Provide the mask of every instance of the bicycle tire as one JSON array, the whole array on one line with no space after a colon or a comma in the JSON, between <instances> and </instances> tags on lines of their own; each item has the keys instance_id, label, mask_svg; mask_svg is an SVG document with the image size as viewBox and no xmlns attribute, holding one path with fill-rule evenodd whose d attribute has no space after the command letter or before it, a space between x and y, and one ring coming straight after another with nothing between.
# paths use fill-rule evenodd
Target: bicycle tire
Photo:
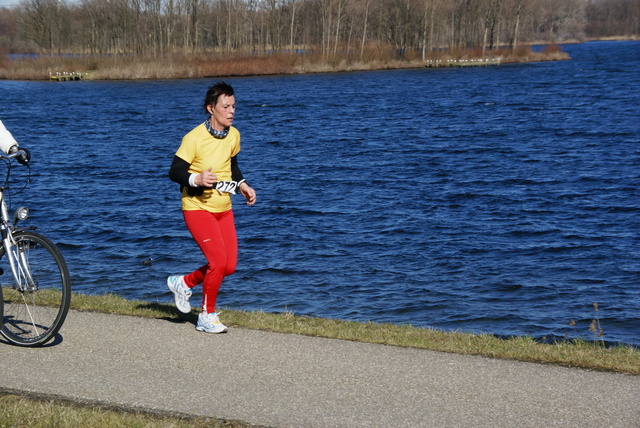
<instances>
[{"instance_id":1,"label":"bicycle tire","mask_svg":"<svg viewBox=\"0 0 640 428\"><path fill-rule=\"evenodd\" d=\"M30 273L36 286L34 290L20 291L5 256L0 261L0 266L4 272L0 280L3 295L4 309L3 322L0 328L0 333L12 344L23 346L40 346L53 339L62 326L69 310L71 295L70 277L66 263L57 246L47 238L36 232L24 230L13 233L16 245L12 250L14 254L20 251L25 257L27 267L20 258L15 259L19 269L20 281L26 281L24 274L26 268Z\"/></svg>"},{"instance_id":2,"label":"bicycle tire","mask_svg":"<svg viewBox=\"0 0 640 428\"><path fill-rule=\"evenodd\" d=\"M2 325L4 317L4 302L3 297L2 288L0 285L0 330Z\"/></svg>"}]
</instances>

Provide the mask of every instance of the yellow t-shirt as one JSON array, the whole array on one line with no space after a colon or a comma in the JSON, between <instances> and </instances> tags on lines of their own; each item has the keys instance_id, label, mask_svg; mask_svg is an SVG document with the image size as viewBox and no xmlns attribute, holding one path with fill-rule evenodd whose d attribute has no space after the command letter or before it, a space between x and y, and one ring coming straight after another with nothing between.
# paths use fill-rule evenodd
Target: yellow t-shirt
<instances>
[{"instance_id":1,"label":"yellow t-shirt","mask_svg":"<svg viewBox=\"0 0 640 428\"><path fill-rule=\"evenodd\" d=\"M190 164L189 173L200 173L210 168L212 173L217 174L218 180L231 181L231 157L235 156L240 150L240 134L236 128L230 127L228 134L225 138L221 139L214 138L207 130L203 123L185 135L176 155ZM182 210L202 210L219 213L231 209L231 198L229 193L220 194L216 189L205 189L201 196L189 196L185 187L182 192Z\"/></svg>"}]
</instances>

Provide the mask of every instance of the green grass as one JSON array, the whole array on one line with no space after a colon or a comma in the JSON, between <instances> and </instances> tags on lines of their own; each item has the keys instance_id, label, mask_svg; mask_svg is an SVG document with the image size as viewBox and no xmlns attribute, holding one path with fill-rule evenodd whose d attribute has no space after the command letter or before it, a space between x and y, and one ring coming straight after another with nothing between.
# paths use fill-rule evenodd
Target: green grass
<instances>
[{"instance_id":1,"label":"green grass","mask_svg":"<svg viewBox=\"0 0 640 428\"><path fill-rule=\"evenodd\" d=\"M604 347L600 341L575 340L552 343L541 343L530 337L500 338L490 334L474 334L455 332L445 332L433 329L391 324L365 323L322 318L298 316L291 313L274 314L256 311L221 310L221 319L227 326L328 338L423 349L429 350L532 362L552 364L614 372L640 375L640 350L627 346ZM72 297L72 309L156 318L185 319L195 323L198 314L195 310L188 314L180 314L172 304L127 300L114 295L92 296L79 294Z\"/></svg>"},{"instance_id":2,"label":"green grass","mask_svg":"<svg viewBox=\"0 0 640 428\"><path fill-rule=\"evenodd\" d=\"M289 312L281 314L230 310L222 310L220 315L224 323L231 327L238 327L268 331L423 349L428 350L567 366L636 375L640 375L640 350L626 346L604 347L600 341L573 340L554 343L541 343L529 337L499 338L489 334L471 334L400 325L354 322L320 318L297 316ZM0 387L0 427L80 427L91 426L146 427L213 427L241 428L251 426L242 422L189 417L184 415L148 413L141 410L116 408L94 404L79 404L52 397L23 396L11 391L3 391ZM100 296L73 294L71 309L162 319L184 319L196 323L197 311L185 314L178 313L173 304L127 300L111 294Z\"/></svg>"},{"instance_id":3,"label":"green grass","mask_svg":"<svg viewBox=\"0 0 640 428\"><path fill-rule=\"evenodd\" d=\"M171 414L156 414L137 410L117 408L107 406L80 404L53 398L26 396L0 391L0 427L16 427L43 428L56 427L60 428L73 427L81 428L88 427L122 427L185 428L189 427L204 428L244 428L253 426L239 421L216 420L209 418L200 418Z\"/></svg>"}]
</instances>

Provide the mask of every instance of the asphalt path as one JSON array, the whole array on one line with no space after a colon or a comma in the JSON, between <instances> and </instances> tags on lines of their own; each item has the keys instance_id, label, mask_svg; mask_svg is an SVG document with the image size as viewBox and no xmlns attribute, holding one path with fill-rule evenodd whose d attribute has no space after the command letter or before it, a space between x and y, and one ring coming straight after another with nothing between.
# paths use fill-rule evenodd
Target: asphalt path
<instances>
[{"instance_id":1,"label":"asphalt path","mask_svg":"<svg viewBox=\"0 0 640 428\"><path fill-rule=\"evenodd\" d=\"M0 341L0 389L57 397L85 403L103 403L115 406L234 420L270 427L608 427L640 428L640 376L635 376L397 347L233 328L226 334L214 335L196 331L192 323L85 312L71 311L57 340L43 348L21 348Z\"/></svg>"}]
</instances>

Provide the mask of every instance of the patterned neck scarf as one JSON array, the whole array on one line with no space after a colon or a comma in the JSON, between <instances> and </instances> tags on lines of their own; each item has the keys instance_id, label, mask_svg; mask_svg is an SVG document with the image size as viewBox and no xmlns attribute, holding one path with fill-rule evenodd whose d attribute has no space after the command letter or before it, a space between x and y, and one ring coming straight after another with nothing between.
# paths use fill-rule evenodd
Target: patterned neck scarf
<instances>
[{"instance_id":1,"label":"patterned neck scarf","mask_svg":"<svg viewBox=\"0 0 640 428\"><path fill-rule=\"evenodd\" d=\"M209 116L204 123L205 126L208 131L214 138L218 139L222 139L224 138L228 135L229 129L228 127L223 130L224 131L219 131L214 129L211 124L211 119Z\"/></svg>"}]
</instances>

